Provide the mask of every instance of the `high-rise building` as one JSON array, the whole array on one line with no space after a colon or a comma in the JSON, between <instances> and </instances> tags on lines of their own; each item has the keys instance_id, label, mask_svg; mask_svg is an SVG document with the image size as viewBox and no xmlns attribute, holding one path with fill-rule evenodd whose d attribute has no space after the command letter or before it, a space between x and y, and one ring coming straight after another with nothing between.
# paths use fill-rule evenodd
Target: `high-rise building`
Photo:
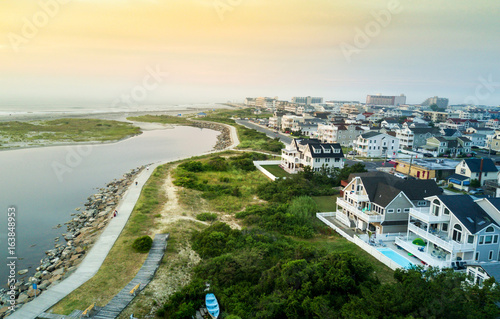
<instances>
[{"instance_id":1,"label":"high-rise building","mask_svg":"<svg viewBox=\"0 0 500 319\"><path fill-rule=\"evenodd\" d=\"M432 97L428 98L420 105L425 106L429 106L435 104L440 108L447 108L449 101L447 98L440 98L437 96Z\"/></svg>"},{"instance_id":2,"label":"high-rise building","mask_svg":"<svg viewBox=\"0 0 500 319\"><path fill-rule=\"evenodd\" d=\"M367 97L366 104L371 105L387 105L398 106L406 104L406 97L403 93L399 96L385 96L381 95L377 94L379 95L367 95Z\"/></svg>"},{"instance_id":3,"label":"high-rise building","mask_svg":"<svg viewBox=\"0 0 500 319\"><path fill-rule=\"evenodd\" d=\"M309 105L312 104L316 104L323 103L323 98L319 97L314 97L308 96L306 97L293 97L292 99L292 103Z\"/></svg>"}]
</instances>

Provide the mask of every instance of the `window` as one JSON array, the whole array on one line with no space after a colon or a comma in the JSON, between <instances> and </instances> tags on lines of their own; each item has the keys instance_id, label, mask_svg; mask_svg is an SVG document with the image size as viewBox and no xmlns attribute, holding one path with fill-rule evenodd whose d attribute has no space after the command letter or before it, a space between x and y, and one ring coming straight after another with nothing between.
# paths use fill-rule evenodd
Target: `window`
<instances>
[{"instance_id":1,"label":"window","mask_svg":"<svg viewBox=\"0 0 500 319\"><path fill-rule=\"evenodd\" d=\"M330 158L326 158L325 161L326 162L328 162L326 163L330 162Z\"/></svg>"},{"instance_id":2,"label":"window","mask_svg":"<svg viewBox=\"0 0 500 319\"><path fill-rule=\"evenodd\" d=\"M453 230L453 232L452 239L457 242L461 242L462 231L462 227L458 224L455 224Z\"/></svg>"},{"instance_id":3,"label":"window","mask_svg":"<svg viewBox=\"0 0 500 319\"><path fill-rule=\"evenodd\" d=\"M498 243L498 235L494 235L493 239L493 243L496 244Z\"/></svg>"},{"instance_id":4,"label":"window","mask_svg":"<svg viewBox=\"0 0 500 319\"><path fill-rule=\"evenodd\" d=\"M401 213L402 210L400 209L402 208L398 208L397 211L397 213Z\"/></svg>"},{"instance_id":5,"label":"window","mask_svg":"<svg viewBox=\"0 0 500 319\"><path fill-rule=\"evenodd\" d=\"M445 208L444 211L444 215L449 215L450 213L449 209Z\"/></svg>"},{"instance_id":6,"label":"window","mask_svg":"<svg viewBox=\"0 0 500 319\"><path fill-rule=\"evenodd\" d=\"M410 209L411 208L405 208L404 211L405 213L409 213Z\"/></svg>"},{"instance_id":7,"label":"window","mask_svg":"<svg viewBox=\"0 0 500 319\"><path fill-rule=\"evenodd\" d=\"M317 163L319 163L321 160L322 159L316 158L315 161Z\"/></svg>"},{"instance_id":8,"label":"window","mask_svg":"<svg viewBox=\"0 0 500 319\"><path fill-rule=\"evenodd\" d=\"M476 262L477 260L478 262L479 258L480 253L478 252L476 252L475 259Z\"/></svg>"},{"instance_id":9,"label":"window","mask_svg":"<svg viewBox=\"0 0 500 319\"><path fill-rule=\"evenodd\" d=\"M335 158L335 162L339 162L341 160L339 158Z\"/></svg>"},{"instance_id":10,"label":"window","mask_svg":"<svg viewBox=\"0 0 500 319\"><path fill-rule=\"evenodd\" d=\"M486 228L485 232L494 232L494 227L490 226L487 228Z\"/></svg>"},{"instance_id":11,"label":"window","mask_svg":"<svg viewBox=\"0 0 500 319\"><path fill-rule=\"evenodd\" d=\"M447 232L448 230L448 224L444 223L446 224L442 224L441 228L443 232L444 231Z\"/></svg>"},{"instance_id":12,"label":"window","mask_svg":"<svg viewBox=\"0 0 500 319\"><path fill-rule=\"evenodd\" d=\"M482 244L480 245L484 244L484 236L480 236L479 239L479 244Z\"/></svg>"},{"instance_id":13,"label":"window","mask_svg":"<svg viewBox=\"0 0 500 319\"><path fill-rule=\"evenodd\" d=\"M492 250L489 251L488 259L491 260L493 259L493 255L494 251Z\"/></svg>"},{"instance_id":14,"label":"window","mask_svg":"<svg viewBox=\"0 0 500 319\"><path fill-rule=\"evenodd\" d=\"M487 235L489 236L485 236L485 240L484 244L491 244L493 241L493 236L491 235Z\"/></svg>"},{"instance_id":15,"label":"window","mask_svg":"<svg viewBox=\"0 0 500 319\"><path fill-rule=\"evenodd\" d=\"M417 205L420 206L426 206L427 202L428 201L418 201Z\"/></svg>"},{"instance_id":16,"label":"window","mask_svg":"<svg viewBox=\"0 0 500 319\"><path fill-rule=\"evenodd\" d=\"M389 209L388 208L387 213L394 213L394 209Z\"/></svg>"},{"instance_id":17,"label":"window","mask_svg":"<svg viewBox=\"0 0 500 319\"><path fill-rule=\"evenodd\" d=\"M463 174L461 175L466 174L466 170L462 168L460 171L460 174Z\"/></svg>"},{"instance_id":18,"label":"window","mask_svg":"<svg viewBox=\"0 0 500 319\"><path fill-rule=\"evenodd\" d=\"M469 244L473 244L474 242L474 236L472 235L468 235L468 241L467 241Z\"/></svg>"}]
</instances>

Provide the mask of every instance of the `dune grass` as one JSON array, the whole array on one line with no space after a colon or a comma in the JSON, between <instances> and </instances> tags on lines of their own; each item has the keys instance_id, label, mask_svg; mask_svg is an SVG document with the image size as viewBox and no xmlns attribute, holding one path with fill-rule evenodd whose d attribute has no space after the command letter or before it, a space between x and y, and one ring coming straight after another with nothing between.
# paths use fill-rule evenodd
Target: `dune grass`
<instances>
[{"instance_id":1,"label":"dune grass","mask_svg":"<svg viewBox=\"0 0 500 319\"><path fill-rule=\"evenodd\" d=\"M3 143L16 142L25 142L29 143L44 142L85 142L96 141L101 142L118 140L141 133L140 128L128 123L110 120L92 119L72 119L65 118L47 121L25 122L16 121L6 122L0 122L0 137Z\"/></svg>"},{"instance_id":2,"label":"dune grass","mask_svg":"<svg viewBox=\"0 0 500 319\"><path fill-rule=\"evenodd\" d=\"M155 123L169 124L184 125L192 125L192 121L188 120L188 118L186 117L173 116L165 115L142 115L144 116L128 117L127 120L134 121L142 122Z\"/></svg>"}]
</instances>

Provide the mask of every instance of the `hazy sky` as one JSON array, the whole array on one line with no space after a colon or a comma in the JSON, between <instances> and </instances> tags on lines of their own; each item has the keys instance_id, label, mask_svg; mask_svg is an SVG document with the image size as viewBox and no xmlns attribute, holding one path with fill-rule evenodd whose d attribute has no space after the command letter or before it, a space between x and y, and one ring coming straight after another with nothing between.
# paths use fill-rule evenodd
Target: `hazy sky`
<instances>
[{"instance_id":1,"label":"hazy sky","mask_svg":"<svg viewBox=\"0 0 500 319\"><path fill-rule=\"evenodd\" d=\"M456 104L473 101L488 105L500 105L500 65L499 60L500 2L491 0L464 1L416 0L119 0L5 0L0 3L0 104L61 103L127 103L122 96L128 96L137 103L181 103L241 101L247 96L277 96L282 99L310 95L334 99L365 100L367 94L380 93L390 95L406 93L408 103L420 103L427 97L436 95L450 98L450 102Z\"/></svg>"}]
</instances>

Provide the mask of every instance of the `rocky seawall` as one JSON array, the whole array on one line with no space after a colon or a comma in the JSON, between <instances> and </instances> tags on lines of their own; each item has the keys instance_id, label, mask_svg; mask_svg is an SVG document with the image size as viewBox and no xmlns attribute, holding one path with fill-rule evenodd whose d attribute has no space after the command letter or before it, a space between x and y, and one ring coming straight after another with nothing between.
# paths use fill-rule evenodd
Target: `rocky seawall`
<instances>
[{"instance_id":1,"label":"rocky seawall","mask_svg":"<svg viewBox=\"0 0 500 319\"><path fill-rule=\"evenodd\" d=\"M45 252L46 256L40 262L35 274L27 279L18 280L15 284L13 290L0 288L0 319L8 316L13 309L9 309L13 301L17 309L44 291L68 277L77 267L85 255L96 241L104 228L113 217L114 212L123 195L136 177L142 170L144 166L132 170L124 175L122 179L114 180L109 183L97 193L88 197L83 209L77 208L77 213L72 214L73 219L65 223L67 230L62 236L66 242L60 243L60 237L55 238L55 244L54 248ZM17 271L20 277L29 271L26 269ZM37 284L37 290L33 290L33 284ZM56 225L57 229L63 225Z\"/></svg>"},{"instance_id":2,"label":"rocky seawall","mask_svg":"<svg viewBox=\"0 0 500 319\"><path fill-rule=\"evenodd\" d=\"M195 127L204 128L215 130L220 132L222 133L217 136L217 141L215 147L214 145L214 150L219 151L219 150L223 150L230 146L232 143L230 132L230 130L226 125L211 122L195 121L194 120L192 125Z\"/></svg>"}]
</instances>

